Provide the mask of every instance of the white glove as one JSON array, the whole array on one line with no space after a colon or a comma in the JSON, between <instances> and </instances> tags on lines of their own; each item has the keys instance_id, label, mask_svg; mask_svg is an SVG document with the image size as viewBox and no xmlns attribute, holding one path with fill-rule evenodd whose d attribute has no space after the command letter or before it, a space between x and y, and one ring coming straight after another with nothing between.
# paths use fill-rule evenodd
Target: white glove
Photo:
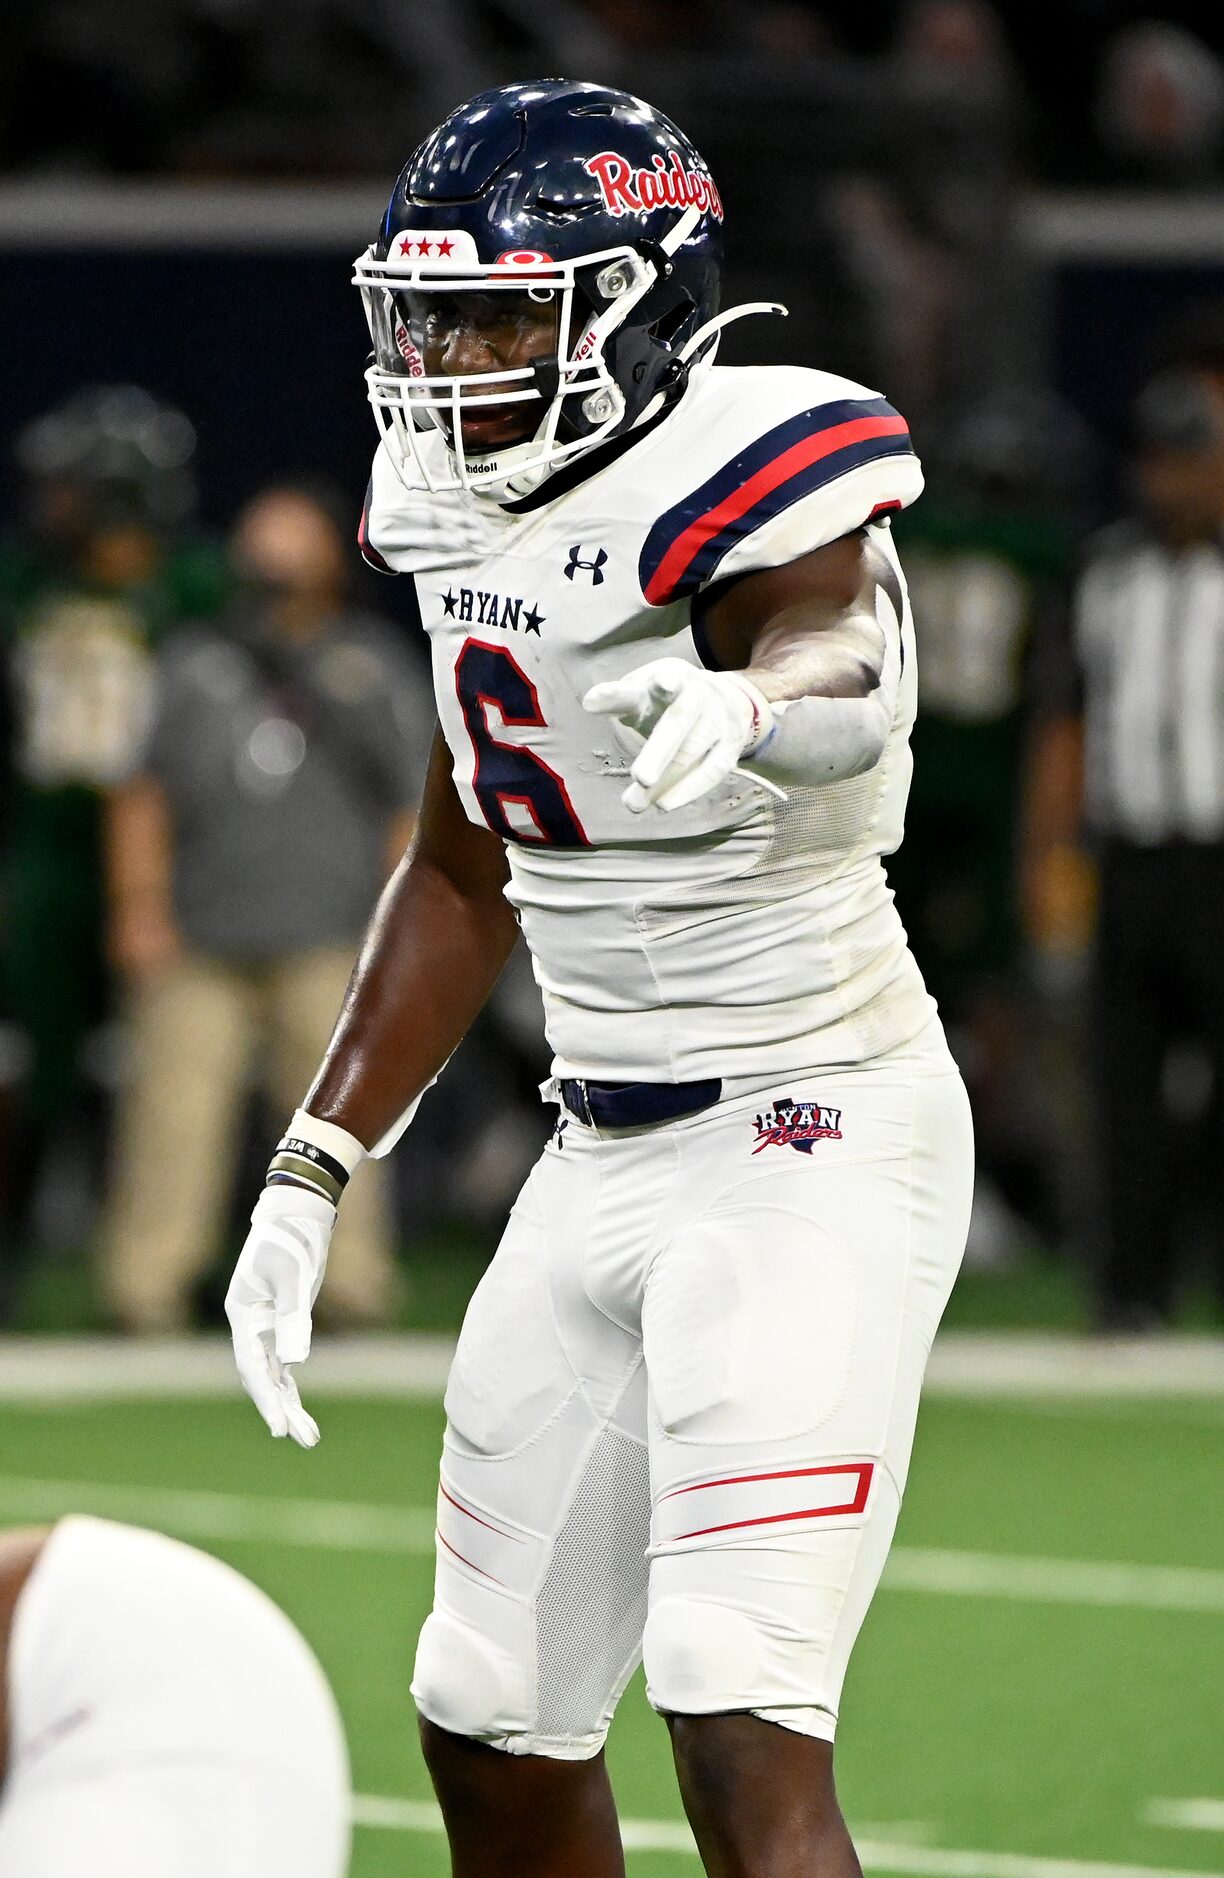
<instances>
[{"instance_id":1,"label":"white glove","mask_svg":"<svg viewBox=\"0 0 1224 1878\"><path fill-rule=\"evenodd\" d=\"M326 1198L291 1184L275 1184L264 1188L251 1215L252 1225L236 1265L225 1300L239 1374L244 1388L276 1438L289 1434L302 1447L313 1447L319 1440L319 1427L301 1405L297 1387L286 1365L304 1362L310 1351L312 1308L323 1278L336 1210Z\"/></svg>"},{"instance_id":2,"label":"white glove","mask_svg":"<svg viewBox=\"0 0 1224 1878\"><path fill-rule=\"evenodd\" d=\"M711 672L667 656L640 667L622 679L594 685L582 699L585 710L611 716L646 739L629 771L632 779L622 798L627 809L639 814L652 805L666 812L689 804L715 787L736 769L741 757L755 749L773 729L772 707L754 685L739 673Z\"/></svg>"}]
</instances>

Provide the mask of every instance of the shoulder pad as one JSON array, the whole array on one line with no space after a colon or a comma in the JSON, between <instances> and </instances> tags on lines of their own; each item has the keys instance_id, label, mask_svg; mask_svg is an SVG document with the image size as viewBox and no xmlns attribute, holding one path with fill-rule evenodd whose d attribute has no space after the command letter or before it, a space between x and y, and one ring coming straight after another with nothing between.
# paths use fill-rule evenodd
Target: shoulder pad
<instances>
[{"instance_id":1,"label":"shoulder pad","mask_svg":"<svg viewBox=\"0 0 1224 1878\"><path fill-rule=\"evenodd\" d=\"M920 492L921 477L905 420L887 401L867 389L819 372L786 371L744 375L775 380L766 389L776 395L755 401L756 420L749 438L683 499L665 510L649 531L640 556L639 573L643 595L653 605L662 606L692 594L715 578L761 566L778 565L905 505ZM787 545L778 552L778 518L802 503L802 525L787 535ZM779 403L792 409L768 428L761 428L761 404ZM810 400L795 409L796 392Z\"/></svg>"}]
</instances>

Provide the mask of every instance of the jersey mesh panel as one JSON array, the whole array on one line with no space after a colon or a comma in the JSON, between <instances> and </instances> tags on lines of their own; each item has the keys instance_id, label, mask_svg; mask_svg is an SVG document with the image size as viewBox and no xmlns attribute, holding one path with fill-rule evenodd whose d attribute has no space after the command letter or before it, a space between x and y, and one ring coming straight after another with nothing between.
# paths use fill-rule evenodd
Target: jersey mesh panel
<instances>
[{"instance_id":1,"label":"jersey mesh panel","mask_svg":"<svg viewBox=\"0 0 1224 1878\"><path fill-rule=\"evenodd\" d=\"M819 886L856 865L871 848L880 781L878 770L842 783L820 787L790 787L786 804L772 803L761 814L769 819L757 852L746 867L733 874L711 872L710 880L684 884L672 893L655 895L643 908L639 917L647 924L671 925L677 912L721 910L738 902L760 902L762 882L770 882L770 897L786 897Z\"/></svg>"},{"instance_id":2,"label":"jersey mesh panel","mask_svg":"<svg viewBox=\"0 0 1224 1878\"><path fill-rule=\"evenodd\" d=\"M646 1447L610 1429L601 1434L554 1547L552 1559L537 1599L538 1733L554 1737L587 1736L596 1731L609 1702L637 1658L646 1614L650 1504L649 1463Z\"/></svg>"}]
</instances>

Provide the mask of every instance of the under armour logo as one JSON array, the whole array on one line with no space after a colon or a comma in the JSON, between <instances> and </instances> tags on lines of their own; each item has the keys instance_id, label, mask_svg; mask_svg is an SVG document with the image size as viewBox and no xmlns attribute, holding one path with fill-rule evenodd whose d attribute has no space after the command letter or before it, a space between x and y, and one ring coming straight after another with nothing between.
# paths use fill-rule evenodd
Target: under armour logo
<instances>
[{"instance_id":1,"label":"under armour logo","mask_svg":"<svg viewBox=\"0 0 1224 1878\"><path fill-rule=\"evenodd\" d=\"M602 570L609 558L607 552L601 547L596 550L594 559L582 559L582 544L570 547L570 558L564 571L568 579L574 581L579 570L589 573L593 585L603 584L604 576Z\"/></svg>"}]
</instances>

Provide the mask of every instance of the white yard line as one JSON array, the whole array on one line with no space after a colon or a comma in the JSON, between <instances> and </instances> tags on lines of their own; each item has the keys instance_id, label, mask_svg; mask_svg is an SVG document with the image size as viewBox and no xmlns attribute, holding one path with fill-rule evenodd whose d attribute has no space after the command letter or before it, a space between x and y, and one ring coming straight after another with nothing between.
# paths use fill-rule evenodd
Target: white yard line
<instances>
[{"instance_id":1,"label":"white yard line","mask_svg":"<svg viewBox=\"0 0 1224 1878\"><path fill-rule=\"evenodd\" d=\"M385 1797L356 1795L353 1802L353 1819L356 1826L376 1829L426 1833L441 1833L443 1829L440 1812L432 1802L411 1801ZM696 1856L696 1848L689 1827L682 1821L624 1819L620 1821L622 1840L627 1850L674 1852Z\"/></svg>"},{"instance_id":2,"label":"white yard line","mask_svg":"<svg viewBox=\"0 0 1224 1878\"><path fill-rule=\"evenodd\" d=\"M1135 1865L1043 1857L975 1850L943 1850L927 1845L892 1840L888 1835L907 1828L864 1826L854 1836L861 1863L869 1870L887 1874L916 1874L918 1878L1221 1878L1221 1875ZM440 1834L443 1824L434 1804L376 1796L355 1796L353 1819L358 1827ZM633 1819L621 1819L621 1836L627 1851L673 1852L695 1857L697 1852L688 1828L683 1822Z\"/></svg>"},{"instance_id":3,"label":"white yard line","mask_svg":"<svg viewBox=\"0 0 1224 1878\"><path fill-rule=\"evenodd\" d=\"M887 1874L915 1874L917 1878L1221 1878L1221 1875L1180 1869L974 1850L952 1850L855 1840L859 1858L866 1869Z\"/></svg>"},{"instance_id":4,"label":"white yard line","mask_svg":"<svg viewBox=\"0 0 1224 1878\"><path fill-rule=\"evenodd\" d=\"M229 1340L220 1334L135 1340L126 1338L0 1335L0 1402L132 1400L150 1398L243 1400ZM453 1352L452 1338L406 1333L360 1337L319 1337L303 1379L304 1392L320 1395L350 1395L394 1399L440 1399Z\"/></svg>"},{"instance_id":5,"label":"white yard line","mask_svg":"<svg viewBox=\"0 0 1224 1878\"><path fill-rule=\"evenodd\" d=\"M36 1521L54 1519L72 1511L151 1525L188 1539L254 1541L345 1551L400 1555L433 1553L434 1511L359 1503L252 1497L192 1490L6 1477L0 1479L0 1518Z\"/></svg>"},{"instance_id":6,"label":"white yard line","mask_svg":"<svg viewBox=\"0 0 1224 1878\"><path fill-rule=\"evenodd\" d=\"M1217 1399L1224 1396L1224 1336L1171 1334L1153 1337L1091 1338L1064 1333L952 1331L938 1337L931 1355L926 1384L927 1392L942 1397L1017 1399L1119 1397L1133 1398L1198 1397Z\"/></svg>"},{"instance_id":7,"label":"white yard line","mask_svg":"<svg viewBox=\"0 0 1224 1878\"><path fill-rule=\"evenodd\" d=\"M433 1802L408 1800L385 1796L356 1795L353 1801L353 1822L359 1828L435 1834L442 1834L443 1828L440 1812ZM684 1821L622 1818L620 1824L622 1842L628 1851L672 1852L696 1858L697 1850L690 1829ZM871 1825L862 1829L870 1841L878 1840L881 1845L922 1835L924 1829L911 1822L894 1825ZM921 1849L915 1846L904 1847L906 1853Z\"/></svg>"},{"instance_id":8,"label":"white yard line","mask_svg":"<svg viewBox=\"0 0 1224 1878\"><path fill-rule=\"evenodd\" d=\"M1187 1799L1154 1799L1144 1807L1142 1816L1147 1824L1176 1829L1224 1833L1224 1800L1216 1798L1191 1798Z\"/></svg>"},{"instance_id":9,"label":"white yard line","mask_svg":"<svg viewBox=\"0 0 1224 1878\"><path fill-rule=\"evenodd\" d=\"M190 1490L0 1476L0 1520L50 1520L72 1511L146 1523L191 1539L265 1542L361 1553L425 1556L433 1551L433 1510L344 1501L285 1499ZM882 1584L886 1591L1210 1614L1224 1613L1224 1571L1106 1561L1080 1561L899 1546L892 1551Z\"/></svg>"},{"instance_id":10,"label":"white yard line","mask_svg":"<svg viewBox=\"0 0 1224 1878\"><path fill-rule=\"evenodd\" d=\"M1224 1613L1224 1571L1204 1568L1142 1565L1128 1562L1067 1560L1021 1555L1008 1555L898 1546L890 1555L882 1587L896 1591L989 1597L1037 1602L1204 1613Z\"/></svg>"},{"instance_id":11,"label":"white yard line","mask_svg":"<svg viewBox=\"0 0 1224 1878\"><path fill-rule=\"evenodd\" d=\"M1178 1335L1151 1339L1093 1340L1068 1334L947 1332L936 1340L925 1387L931 1397L1076 1403L1099 1398L1131 1399L1188 1398L1224 1400L1224 1337ZM30 1404L142 1399L240 1399L228 1341L219 1335L139 1341L101 1337L40 1337L0 1336L0 1402ZM437 1399L441 1395L453 1350L452 1338L405 1333L363 1337L320 1337L303 1376L304 1394L322 1399L336 1395L391 1399Z\"/></svg>"}]
</instances>

